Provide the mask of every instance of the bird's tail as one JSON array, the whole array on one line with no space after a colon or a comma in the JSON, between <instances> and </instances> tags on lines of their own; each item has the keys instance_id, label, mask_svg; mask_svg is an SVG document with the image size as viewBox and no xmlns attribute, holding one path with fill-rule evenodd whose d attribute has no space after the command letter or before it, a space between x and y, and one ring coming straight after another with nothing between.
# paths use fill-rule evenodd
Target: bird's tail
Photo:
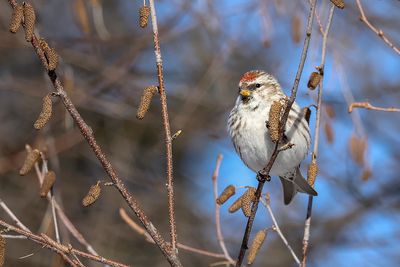
<instances>
[{"instance_id":1,"label":"bird's tail","mask_svg":"<svg viewBox=\"0 0 400 267\"><path fill-rule=\"evenodd\" d=\"M283 177L279 177L281 181L283 189L284 198L284 202L287 206L292 200L298 191L299 192L306 193L313 196L317 196L318 195L316 191L312 188L304 178L301 173L299 167L297 167L295 171L292 175Z\"/></svg>"}]
</instances>

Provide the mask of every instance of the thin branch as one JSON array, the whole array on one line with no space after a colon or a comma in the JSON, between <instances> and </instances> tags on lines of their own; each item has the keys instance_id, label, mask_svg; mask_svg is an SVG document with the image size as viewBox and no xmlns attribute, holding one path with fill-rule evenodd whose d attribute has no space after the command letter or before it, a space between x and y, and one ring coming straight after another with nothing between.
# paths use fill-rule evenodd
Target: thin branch
<instances>
[{"instance_id":1,"label":"thin branch","mask_svg":"<svg viewBox=\"0 0 400 267\"><path fill-rule=\"evenodd\" d=\"M265 168L259 172L258 177L259 181L255 195L255 200L252 206L252 211L247 223L240 250L236 264L237 267L240 267L243 261L245 253L248 247L248 242L250 234L254 220L258 207L263 187L266 181L269 180L269 173L279 153L278 147L280 142L277 142L275 146L274 150ZM306 34L298 68L293 86L291 91L291 95L289 101L288 101L280 123L279 136L280 136L279 140L281 140L284 133L285 126L292 106L295 100L298 88L299 83L303 70L310 42L313 22L314 18L316 4L316 0L312 0L310 7L310 10L307 23Z\"/></svg>"},{"instance_id":2,"label":"thin branch","mask_svg":"<svg viewBox=\"0 0 400 267\"><path fill-rule=\"evenodd\" d=\"M173 176L172 142L168 111L167 104L167 98L165 90L163 71L163 67L160 47L158 29L157 19L155 7L154 0L149 0L151 15L153 34L154 45L154 49L156 60L157 75L159 84L159 90L161 105L161 110L164 130L165 136L166 156L167 164L167 177L166 186L168 198L168 211L169 217L170 235L172 246L172 250L175 251L176 250L177 238L175 217L174 206L174 199Z\"/></svg>"},{"instance_id":3,"label":"thin branch","mask_svg":"<svg viewBox=\"0 0 400 267\"><path fill-rule=\"evenodd\" d=\"M400 49L394 45L384 33L383 30L377 28L371 24L365 15L365 13L362 5L360 0L356 0L356 3L358 8L360 12L361 18L360 18L362 22L363 22L376 34L391 48L398 54L400 55Z\"/></svg>"},{"instance_id":4,"label":"thin branch","mask_svg":"<svg viewBox=\"0 0 400 267\"><path fill-rule=\"evenodd\" d=\"M22 229L29 232L31 231L16 217L16 216L8 207L4 201L0 198L0 205L3 209L10 217L16 225L20 227Z\"/></svg>"},{"instance_id":5,"label":"thin branch","mask_svg":"<svg viewBox=\"0 0 400 267\"><path fill-rule=\"evenodd\" d=\"M79 250L75 249L70 246L66 246L59 243L53 240L48 237L44 237L44 233L40 236L32 233L32 232L21 229L13 226L1 220L0 221L0 225L1 225L12 231L25 236L29 239L37 243L44 245L48 248L58 253L61 252L67 254L73 253L79 256L95 261L117 267L128 267L128 265L122 264L99 256L95 256Z\"/></svg>"},{"instance_id":6,"label":"thin branch","mask_svg":"<svg viewBox=\"0 0 400 267\"><path fill-rule=\"evenodd\" d=\"M316 162L318 154L319 136L319 132L321 116L322 100L324 74L327 44L329 32L335 8L335 5L331 3L329 15L326 27L323 33L322 50L321 59L321 63L319 67L319 71L322 76L321 80L319 84L318 95L317 109L315 130L314 139L314 144L312 157L312 161ZM305 267L306 265L307 255L309 243L310 236L311 218L312 212L313 196L309 196L307 209L307 213L305 223L303 241L303 256L301 264L301 267Z\"/></svg>"},{"instance_id":7,"label":"thin branch","mask_svg":"<svg viewBox=\"0 0 400 267\"><path fill-rule=\"evenodd\" d=\"M267 208L267 210L269 213L274 225L273 228L278 234L287 248L298 265L300 265L300 261L299 259L292 248L283 234L277 222L270 205L269 200L270 199L266 200L262 198L261 197L261 201L263 205Z\"/></svg>"},{"instance_id":8,"label":"thin branch","mask_svg":"<svg viewBox=\"0 0 400 267\"><path fill-rule=\"evenodd\" d=\"M133 220L132 220L123 208L120 208L119 212L121 217L128 225L133 230L140 235L144 236L146 240L147 241L154 244L154 242L146 231L141 227ZM221 259L225 259L225 255L204 250L196 248L186 245L179 243L178 242L177 247L190 252L215 258Z\"/></svg>"},{"instance_id":9,"label":"thin branch","mask_svg":"<svg viewBox=\"0 0 400 267\"><path fill-rule=\"evenodd\" d=\"M62 102L91 148L106 172L128 205L139 219L145 228L149 233L159 248L172 266L182 266L175 250L171 250L169 245L162 237L156 228L148 218L134 197L127 189L121 178L119 177L111 163L98 144L94 136L92 129L87 125L66 93L55 71L48 71L48 75L55 90L54 94L61 98ZM35 51L42 63L45 68L47 63L44 53L39 44L37 37L34 34L31 43ZM16 0L8 0L8 1L12 8L15 8L17 4Z\"/></svg>"},{"instance_id":10,"label":"thin branch","mask_svg":"<svg viewBox=\"0 0 400 267\"><path fill-rule=\"evenodd\" d=\"M386 108L378 107L372 105L368 102L354 102L350 104L348 108L348 112L350 113L352 112L354 108L363 108L371 110L381 111L388 112L400 112L400 109L398 108L390 107Z\"/></svg>"},{"instance_id":11,"label":"thin branch","mask_svg":"<svg viewBox=\"0 0 400 267\"><path fill-rule=\"evenodd\" d=\"M220 222L220 206L216 201L218 197L218 178L220 166L223 158L222 154L218 154L214 171L212 176L213 190L214 194L215 216L215 222L217 237L217 239L226 259L229 263L233 265L235 262L231 257L228 252L226 247L222 233Z\"/></svg>"}]
</instances>

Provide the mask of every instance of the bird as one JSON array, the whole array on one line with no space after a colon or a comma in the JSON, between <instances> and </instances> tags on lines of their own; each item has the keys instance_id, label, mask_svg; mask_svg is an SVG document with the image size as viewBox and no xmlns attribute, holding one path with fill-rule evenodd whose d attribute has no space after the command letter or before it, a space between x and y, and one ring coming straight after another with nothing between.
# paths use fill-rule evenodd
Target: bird
<instances>
[{"instance_id":1,"label":"bird","mask_svg":"<svg viewBox=\"0 0 400 267\"><path fill-rule=\"evenodd\" d=\"M245 73L240 79L239 84L238 96L228 118L227 128L236 152L247 167L258 174L267 164L275 148L275 143L273 143L270 136L267 122L271 106L274 101L278 101L284 104L287 98L282 89L278 81L270 74L261 70L253 70ZM286 123L282 142L291 144L291 148L280 152L277 157L270 171L270 176L279 176L283 189L283 196L285 205L289 205L298 191L313 196L318 195L312 186L309 185L300 172L300 164L304 159L308 153L311 138L309 126L304 113L297 103L294 102L289 113L288 119Z\"/></svg>"}]
</instances>

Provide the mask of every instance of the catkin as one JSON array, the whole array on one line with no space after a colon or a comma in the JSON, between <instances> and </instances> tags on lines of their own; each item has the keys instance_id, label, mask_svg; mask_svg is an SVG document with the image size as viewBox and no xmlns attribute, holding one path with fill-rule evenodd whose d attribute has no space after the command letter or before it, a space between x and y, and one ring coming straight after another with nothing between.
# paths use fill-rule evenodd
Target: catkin
<instances>
[{"instance_id":1,"label":"catkin","mask_svg":"<svg viewBox=\"0 0 400 267\"><path fill-rule=\"evenodd\" d=\"M314 90L317 87L321 80L321 76L319 72L312 72L309 78L307 85L310 90Z\"/></svg>"},{"instance_id":2,"label":"catkin","mask_svg":"<svg viewBox=\"0 0 400 267\"><path fill-rule=\"evenodd\" d=\"M257 232L250 247L248 256L247 260L247 264L250 265L252 265L257 255L257 254L261 247L267 235L267 231L265 230L259 230L261 231Z\"/></svg>"},{"instance_id":3,"label":"catkin","mask_svg":"<svg viewBox=\"0 0 400 267\"><path fill-rule=\"evenodd\" d=\"M95 185L91 186L87 194L83 199L82 202L83 206L87 207L88 206L94 203L99 197L101 193L101 189L100 182L99 180Z\"/></svg>"},{"instance_id":4,"label":"catkin","mask_svg":"<svg viewBox=\"0 0 400 267\"><path fill-rule=\"evenodd\" d=\"M34 124L34 128L38 130L43 128L47 122L48 122L51 117L52 113L52 102L51 95L49 94L42 99L42 109L37 119Z\"/></svg>"},{"instance_id":5,"label":"catkin","mask_svg":"<svg viewBox=\"0 0 400 267\"><path fill-rule=\"evenodd\" d=\"M40 157L40 151L36 149L33 150L28 152L28 153L23 164L23 165L20 170L19 173L21 176L25 175L29 172Z\"/></svg>"},{"instance_id":6,"label":"catkin","mask_svg":"<svg viewBox=\"0 0 400 267\"><path fill-rule=\"evenodd\" d=\"M271 140L275 143L279 140L279 125L281 114L282 106L281 102L277 101L274 101L271 106L269 113L268 127Z\"/></svg>"},{"instance_id":7,"label":"catkin","mask_svg":"<svg viewBox=\"0 0 400 267\"><path fill-rule=\"evenodd\" d=\"M328 143L331 144L333 143L334 139L334 133L331 123L325 123L324 128L325 135Z\"/></svg>"},{"instance_id":8,"label":"catkin","mask_svg":"<svg viewBox=\"0 0 400 267\"><path fill-rule=\"evenodd\" d=\"M22 22L23 16L23 6L18 4L17 4L15 8L13 10L10 22L9 28L10 32L15 33L18 31Z\"/></svg>"},{"instance_id":9,"label":"catkin","mask_svg":"<svg viewBox=\"0 0 400 267\"><path fill-rule=\"evenodd\" d=\"M256 190L254 187L251 187L242 195L241 208L243 212L246 217L250 217L251 214L252 202L254 202L255 198L255 194Z\"/></svg>"},{"instance_id":10,"label":"catkin","mask_svg":"<svg viewBox=\"0 0 400 267\"><path fill-rule=\"evenodd\" d=\"M33 37L35 24L36 18L35 12L33 7L31 4L24 2L23 7L24 20L25 28L25 38L27 42L31 42Z\"/></svg>"},{"instance_id":11,"label":"catkin","mask_svg":"<svg viewBox=\"0 0 400 267\"><path fill-rule=\"evenodd\" d=\"M47 59L48 65L46 66L48 70L55 70L58 64L58 55L55 50L56 49L51 48L45 40L46 39L40 38L39 43L40 46L44 52Z\"/></svg>"},{"instance_id":12,"label":"catkin","mask_svg":"<svg viewBox=\"0 0 400 267\"><path fill-rule=\"evenodd\" d=\"M5 258L5 250L6 242L5 238L0 235L0 267L4 266Z\"/></svg>"},{"instance_id":13,"label":"catkin","mask_svg":"<svg viewBox=\"0 0 400 267\"><path fill-rule=\"evenodd\" d=\"M224 204L229 198L235 194L235 186L231 185L227 186L216 200L216 203L220 205Z\"/></svg>"},{"instance_id":14,"label":"catkin","mask_svg":"<svg viewBox=\"0 0 400 267\"><path fill-rule=\"evenodd\" d=\"M240 196L228 209L229 212L232 213L233 213L240 209L242 205L242 199Z\"/></svg>"},{"instance_id":15,"label":"catkin","mask_svg":"<svg viewBox=\"0 0 400 267\"><path fill-rule=\"evenodd\" d=\"M299 16L296 15L292 17L292 39L295 43L299 43L301 41L301 37L302 31L301 32L302 26L301 20Z\"/></svg>"},{"instance_id":16,"label":"catkin","mask_svg":"<svg viewBox=\"0 0 400 267\"><path fill-rule=\"evenodd\" d=\"M142 6L139 10L139 24L141 28L145 28L148 24L148 21L150 13L150 8L147 6Z\"/></svg>"},{"instance_id":17,"label":"catkin","mask_svg":"<svg viewBox=\"0 0 400 267\"><path fill-rule=\"evenodd\" d=\"M343 9L345 6L345 4L343 0L330 0L335 6L341 9Z\"/></svg>"},{"instance_id":18,"label":"catkin","mask_svg":"<svg viewBox=\"0 0 400 267\"><path fill-rule=\"evenodd\" d=\"M317 161L313 161L309 164L307 172L307 181L311 186L315 186L314 185L318 171L318 166L316 162Z\"/></svg>"},{"instance_id":19,"label":"catkin","mask_svg":"<svg viewBox=\"0 0 400 267\"><path fill-rule=\"evenodd\" d=\"M56 176L54 172L52 171L50 171L46 173L40 190L40 196L43 198L45 198L53 186L56 180Z\"/></svg>"},{"instance_id":20,"label":"catkin","mask_svg":"<svg viewBox=\"0 0 400 267\"><path fill-rule=\"evenodd\" d=\"M361 166L364 165L364 156L367 146L367 140L365 139L358 138L354 133L350 138L349 142L350 152L351 156L356 163Z\"/></svg>"},{"instance_id":21,"label":"catkin","mask_svg":"<svg viewBox=\"0 0 400 267\"><path fill-rule=\"evenodd\" d=\"M149 86L144 89L137 112L137 113L136 117L141 120L142 119L143 119L149 109L151 101L153 97L158 91L158 87L153 85L154 86Z\"/></svg>"}]
</instances>

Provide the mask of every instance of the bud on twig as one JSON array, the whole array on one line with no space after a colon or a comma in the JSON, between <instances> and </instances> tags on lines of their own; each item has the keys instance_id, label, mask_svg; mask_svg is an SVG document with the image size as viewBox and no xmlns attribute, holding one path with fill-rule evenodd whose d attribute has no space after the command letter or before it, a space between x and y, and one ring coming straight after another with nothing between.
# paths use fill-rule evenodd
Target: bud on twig
<instances>
[{"instance_id":1,"label":"bud on twig","mask_svg":"<svg viewBox=\"0 0 400 267\"><path fill-rule=\"evenodd\" d=\"M330 0L335 6L341 9L343 9L345 6L345 4L343 0Z\"/></svg>"},{"instance_id":2,"label":"bud on twig","mask_svg":"<svg viewBox=\"0 0 400 267\"><path fill-rule=\"evenodd\" d=\"M182 132L182 130L179 130L171 136L171 140L175 140L178 136L179 137Z\"/></svg>"},{"instance_id":3,"label":"bud on twig","mask_svg":"<svg viewBox=\"0 0 400 267\"><path fill-rule=\"evenodd\" d=\"M25 38L27 42L31 42L33 37L35 24L36 17L34 9L32 5L28 3L24 2L23 7L24 20L25 28Z\"/></svg>"},{"instance_id":4,"label":"bud on twig","mask_svg":"<svg viewBox=\"0 0 400 267\"><path fill-rule=\"evenodd\" d=\"M307 85L310 90L314 90L319 84L321 80L321 76L319 72L312 72L309 78Z\"/></svg>"},{"instance_id":5,"label":"bud on twig","mask_svg":"<svg viewBox=\"0 0 400 267\"><path fill-rule=\"evenodd\" d=\"M229 198L235 194L235 186L231 185L227 186L216 200L216 203L220 205L224 204Z\"/></svg>"},{"instance_id":6,"label":"bud on twig","mask_svg":"<svg viewBox=\"0 0 400 267\"><path fill-rule=\"evenodd\" d=\"M34 128L38 130L44 127L51 117L52 113L52 103L51 94L48 94L43 98L42 103L42 109L37 120L36 120L34 124Z\"/></svg>"},{"instance_id":7,"label":"bud on twig","mask_svg":"<svg viewBox=\"0 0 400 267\"><path fill-rule=\"evenodd\" d=\"M40 151L36 149L29 151L21 168L19 172L19 173L21 176L25 175L29 172L40 157Z\"/></svg>"},{"instance_id":8,"label":"bud on twig","mask_svg":"<svg viewBox=\"0 0 400 267\"><path fill-rule=\"evenodd\" d=\"M277 101L274 101L271 106L269 113L268 127L271 140L275 143L278 142L279 138L279 125L281 114L282 106L281 102Z\"/></svg>"},{"instance_id":9,"label":"bud on twig","mask_svg":"<svg viewBox=\"0 0 400 267\"><path fill-rule=\"evenodd\" d=\"M150 13L150 8L147 6L142 6L139 11L139 24L141 28L145 28L148 24L148 21Z\"/></svg>"},{"instance_id":10,"label":"bud on twig","mask_svg":"<svg viewBox=\"0 0 400 267\"><path fill-rule=\"evenodd\" d=\"M139 119L143 119L149 109L151 101L153 97L158 91L158 87L153 85L154 86L149 86L144 89L138 109L137 114L137 118Z\"/></svg>"},{"instance_id":11,"label":"bud on twig","mask_svg":"<svg viewBox=\"0 0 400 267\"><path fill-rule=\"evenodd\" d=\"M50 171L46 173L40 190L40 196L43 198L45 198L53 186L56 180L56 176L54 172L52 171Z\"/></svg>"},{"instance_id":12,"label":"bud on twig","mask_svg":"<svg viewBox=\"0 0 400 267\"><path fill-rule=\"evenodd\" d=\"M9 28L10 32L15 33L18 31L22 22L23 16L23 6L18 4L17 4L15 8L13 10L10 22Z\"/></svg>"},{"instance_id":13,"label":"bud on twig","mask_svg":"<svg viewBox=\"0 0 400 267\"><path fill-rule=\"evenodd\" d=\"M311 186L315 186L314 185L318 171L318 166L315 160L313 160L308 167L307 174L307 181Z\"/></svg>"},{"instance_id":14,"label":"bud on twig","mask_svg":"<svg viewBox=\"0 0 400 267\"><path fill-rule=\"evenodd\" d=\"M249 251L247 262L248 265L252 265L257 255L257 254L261 247L267 235L267 230L262 230L258 232L257 233L254 238L250 248Z\"/></svg>"},{"instance_id":15,"label":"bud on twig","mask_svg":"<svg viewBox=\"0 0 400 267\"><path fill-rule=\"evenodd\" d=\"M83 199L82 202L83 206L87 207L88 206L94 203L99 197L101 193L101 189L100 182L99 180L96 184L96 185L91 186L87 194Z\"/></svg>"}]
</instances>

